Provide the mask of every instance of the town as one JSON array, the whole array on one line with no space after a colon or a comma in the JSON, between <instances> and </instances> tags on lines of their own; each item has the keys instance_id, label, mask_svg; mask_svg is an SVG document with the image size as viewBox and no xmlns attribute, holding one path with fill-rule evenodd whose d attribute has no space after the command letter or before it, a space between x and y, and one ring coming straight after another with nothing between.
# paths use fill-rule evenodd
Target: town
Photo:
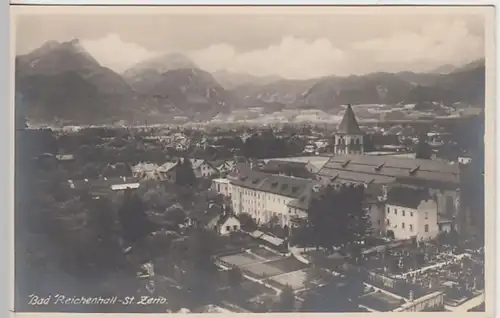
<instances>
[{"instance_id":1,"label":"town","mask_svg":"<svg viewBox=\"0 0 500 318\"><path fill-rule=\"evenodd\" d=\"M15 278L22 281L16 295L16 304L24 311L231 313L236 312L347 312L484 311L484 114L439 120L358 122L355 105L345 105L341 123L249 126L239 125L198 126L68 127L61 129L33 129L18 117L16 136L16 180L16 242L19 253L16 269L28 274ZM40 306L27 305L30 294L44 295L57 294L75 297L162 298L145 306L140 302L65 306L59 303Z\"/></svg>"}]
</instances>

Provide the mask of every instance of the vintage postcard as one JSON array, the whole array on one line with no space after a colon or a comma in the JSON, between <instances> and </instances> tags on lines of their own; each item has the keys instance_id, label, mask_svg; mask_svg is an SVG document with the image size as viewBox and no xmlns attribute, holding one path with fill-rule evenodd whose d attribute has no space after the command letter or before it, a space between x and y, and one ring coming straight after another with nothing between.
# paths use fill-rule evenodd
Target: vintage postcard
<instances>
[{"instance_id":1,"label":"vintage postcard","mask_svg":"<svg viewBox=\"0 0 500 318\"><path fill-rule=\"evenodd\" d=\"M267 6L156 6L140 7L12 6L12 99L15 110L14 309L15 313L335 313L438 312L455 317L469 312L489 318L494 311L494 164L495 69L493 7L469 6L356 6L277 7Z\"/></svg>"}]
</instances>

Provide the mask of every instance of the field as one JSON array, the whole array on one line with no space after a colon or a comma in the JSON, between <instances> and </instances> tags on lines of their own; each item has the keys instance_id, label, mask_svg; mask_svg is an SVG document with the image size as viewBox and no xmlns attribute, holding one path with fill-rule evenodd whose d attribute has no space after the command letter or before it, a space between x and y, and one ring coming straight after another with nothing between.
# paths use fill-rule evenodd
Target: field
<instances>
[{"instance_id":1,"label":"field","mask_svg":"<svg viewBox=\"0 0 500 318\"><path fill-rule=\"evenodd\" d=\"M279 289L289 286L296 292L318 287L332 278L333 274L325 270L311 268L292 257L285 257L276 252L261 247L250 249L244 252L218 258L227 265L240 268L244 274L259 280L264 284Z\"/></svg>"}]
</instances>

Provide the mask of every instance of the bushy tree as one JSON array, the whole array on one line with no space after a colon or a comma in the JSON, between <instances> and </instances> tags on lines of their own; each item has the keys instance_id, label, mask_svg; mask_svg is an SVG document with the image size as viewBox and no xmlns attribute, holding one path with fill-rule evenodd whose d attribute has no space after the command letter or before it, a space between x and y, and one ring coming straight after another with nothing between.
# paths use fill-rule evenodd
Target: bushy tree
<instances>
[{"instance_id":1,"label":"bushy tree","mask_svg":"<svg viewBox=\"0 0 500 318\"><path fill-rule=\"evenodd\" d=\"M285 286L281 292L279 296L279 302L277 306L278 311L283 312L290 312L294 311L295 305L295 296L293 290L290 286Z\"/></svg>"},{"instance_id":2,"label":"bushy tree","mask_svg":"<svg viewBox=\"0 0 500 318\"><path fill-rule=\"evenodd\" d=\"M364 192L363 186L342 186L338 189L330 185L315 193L308 210L308 225L312 231L311 244L329 249L335 246L342 247L359 242L368 236L370 231L370 225L367 214L362 205Z\"/></svg>"},{"instance_id":3,"label":"bushy tree","mask_svg":"<svg viewBox=\"0 0 500 318\"><path fill-rule=\"evenodd\" d=\"M132 244L149 234L153 229L153 225L149 220L145 212L145 205L133 190L129 189L126 189L122 205L118 212L120 223L122 228L123 238L128 244Z\"/></svg>"},{"instance_id":4,"label":"bushy tree","mask_svg":"<svg viewBox=\"0 0 500 318\"><path fill-rule=\"evenodd\" d=\"M432 155L432 149L430 145L428 144L427 139L427 135L425 134L420 134L419 139L419 141L416 146L416 158L421 159L430 159Z\"/></svg>"}]
</instances>

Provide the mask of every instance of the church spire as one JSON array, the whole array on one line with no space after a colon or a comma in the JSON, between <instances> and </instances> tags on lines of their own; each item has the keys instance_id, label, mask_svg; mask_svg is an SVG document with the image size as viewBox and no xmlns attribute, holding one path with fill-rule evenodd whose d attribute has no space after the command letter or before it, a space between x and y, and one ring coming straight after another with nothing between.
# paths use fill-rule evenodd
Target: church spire
<instances>
[{"instance_id":1,"label":"church spire","mask_svg":"<svg viewBox=\"0 0 500 318\"><path fill-rule=\"evenodd\" d=\"M340 155L363 154L364 140L364 135L359 126L354 113L350 104L347 105L347 106L341 122L340 123L334 137L334 152L336 155Z\"/></svg>"},{"instance_id":2,"label":"church spire","mask_svg":"<svg viewBox=\"0 0 500 318\"><path fill-rule=\"evenodd\" d=\"M350 104L348 104L344 114L342 120L339 125L337 130L337 134L356 135L361 135L363 134L359 126L354 113Z\"/></svg>"}]
</instances>

